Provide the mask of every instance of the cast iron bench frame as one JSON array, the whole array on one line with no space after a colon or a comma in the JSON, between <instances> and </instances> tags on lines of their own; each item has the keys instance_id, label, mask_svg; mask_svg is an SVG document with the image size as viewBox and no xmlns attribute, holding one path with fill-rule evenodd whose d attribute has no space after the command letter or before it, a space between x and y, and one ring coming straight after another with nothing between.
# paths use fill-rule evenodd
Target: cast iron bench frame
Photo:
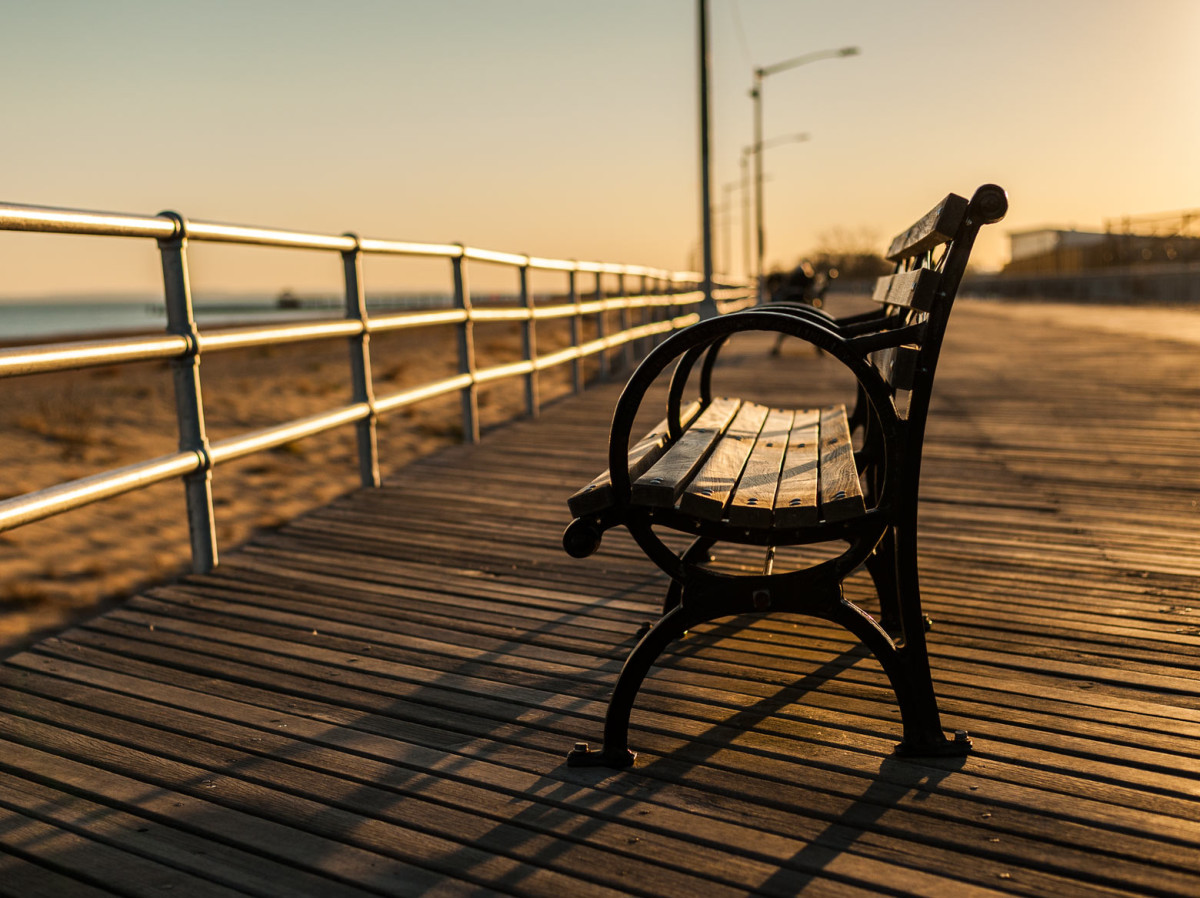
<instances>
[{"instance_id":1,"label":"cast iron bench frame","mask_svg":"<svg viewBox=\"0 0 1200 898\"><path fill-rule=\"evenodd\" d=\"M921 757L966 755L971 742L963 730L950 740L943 733L928 658L917 558L917 511L922 450L934 374L950 310L980 227L1003 219L1008 199L1000 187L984 184L969 201L952 193L892 243L887 253L896 273L879 279L873 296L880 309L838 319L808 305L771 304L700 322L670 337L647 356L629 380L616 406L610 436L608 470L568 500L574 518L563 535L564 549L577 558L597 551L603 531L623 524L647 556L671 578L661 617L646 630L626 660L608 705L601 750L580 742L568 756L569 765L626 767L637 757L628 747L629 716L641 682L664 649L693 626L725 616L780 611L812 615L844 626L875 655L887 675L901 711L903 735L896 754ZM823 496L795 491L793 479L802 468L780 455L781 485L771 508L759 508L756 495L736 502L746 473L728 473L740 452L747 472L754 461L733 412L747 409L744 430L752 431L759 419L764 455L807 445L798 417L765 417L777 411L712 397L712 373L721 347L734 333L768 331L804 339L844 365L857 379L857 400L847 416L843 407L800 410L820 420L815 433L822 479L840 488ZM630 449L632 426L647 389L674 361L664 422ZM759 546L767 550L762 574L734 574L706 567L712 548L720 542ZM771 567L776 548L846 541L842 554L798 570L777 572ZM865 564L881 604L879 622L843 597L841 581ZM687 550L675 552L653 530L657 526L695 536ZM684 411L682 395L697 364L700 397ZM719 454L726 467L714 461L719 478L704 468ZM771 448L779 439L789 443L785 450ZM776 441L763 436L770 425Z\"/></svg>"}]
</instances>

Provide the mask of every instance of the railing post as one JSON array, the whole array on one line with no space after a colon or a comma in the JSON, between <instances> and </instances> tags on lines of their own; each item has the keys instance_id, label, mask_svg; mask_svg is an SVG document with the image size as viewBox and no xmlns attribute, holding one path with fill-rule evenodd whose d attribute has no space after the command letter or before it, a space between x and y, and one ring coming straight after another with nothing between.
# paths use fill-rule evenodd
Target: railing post
<instances>
[{"instance_id":1,"label":"railing post","mask_svg":"<svg viewBox=\"0 0 1200 898\"><path fill-rule=\"evenodd\" d=\"M481 440L478 417L478 389L475 380L475 359L473 337L473 321L471 313L471 301L464 263L465 246L459 244L460 254L451 258L453 273L455 307L464 311L467 316L457 327L459 363L459 374L468 374L472 382L461 391L462 407L462 425L464 442L477 443Z\"/></svg>"},{"instance_id":2,"label":"railing post","mask_svg":"<svg viewBox=\"0 0 1200 898\"><path fill-rule=\"evenodd\" d=\"M524 322L523 337L523 346L526 360L532 364L537 358L536 320L534 316L534 298L529 288L528 277L528 255L526 263L519 268L519 286L521 302L530 315ZM526 407L528 416L534 418L538 416L540 411L539 386L538 372L535 368L526 375Z\"/></svg>"},{"instance_id":3,"label":"railing post","mask_svg":"<svg viewBox=\"0 0 1200 898\"><path fill-rule=\"evenodd\" d=\"M622 271L618 276L618 291L624 302L619 314L620 327L626 338L622 345L622 364L627 369L633 368L634 346L627 338L627 333L631 327L631 315L628 303L629 297L627 287L626 274Z\"/></svg>"},{"instance_id":4,"label":"railing post","mask_svg":"<svg viewBox=\"0 0 1200 898\"><path fill-rule=\"evenodd\" d=\"M186 252L187 242L187 223L185 217L173 212L163 212L163 216L173 219L177 225L173 237L158 240L162 265L168 333L183 336L189 346L184 355L171 359L180 450L196 452L201 468L183 477L184 482L193 568L196 573L207 573L219 563L212 495L212 461L206 432L200 375L200 345L191 296Z\"/></svg>"},{"instance_id":5,"label":"railing post","mask_svg":"<svg viewBox=\"0 0 1200 898\"><path fill-rule=\"evenodd\" d=\"M674 308L672 304L667 304L657 307L658 313L663 321L671 321L674 317ZM655 295L660 297L666 295L663 285L663 280L661 274L654 275L654 285L653 287ZM665 339L670 336L671 332L667 331L656 338L657 342L661 343Z\"/></svg>"},{"instance_id":6,"label":"railing post","mask_svg":"<svg viewBox=\"0 0 1200 898\"><path fill-rule=\"evenodd\" d=\"M568 296L570 303L574 305L576 310L571 319L571 334L572 346L578 350L581 346L583 341L582 332L582 315L579 308L581 302L577 283L577 267L573 267L568 273ZM582 359L577 357L572 361L573 387L575 393L581 392L584 387Z\"/></svg>"},{"instance_id":7,"label":"railing post","mask_svg":"<svg viewBox=\"0 0 1200 898\"><path fill-rule=\"evenodd\" d=\"M663 279L663 289L670 298L671 301L668 307L672 320L686 310L678 301L680 293L679 284L674 278L667 277ZM692 306L685 307L690 310Z\"/></svg>"},{"instance_id":8,"label":"railing post","mask_svg":"<svg viewBox=\"0 0 1200 898\"><path fill-rule=\"evenodd\" d=\"M363 328L358 335L349 338L349 353L353 403L367 403L370 410L368 417L356 423L358 456L361 484L366 487L378 487L381 482L378 457L377 434L377 420L370 355L370 325L366 305L359 240L356 234L346 233L355 243L355 248L342 253L345 289L344 306L346 318L360 322Z\"/></svg>"},{"instance_id":9,"label":"railing post","mask_svg":"<svg viewBox=\"0 0 1200 898\"><path fill-rule=\"evenodd\" d=\"M607 377L610 371L609 354L607 350L602 350L599 354L599 376L602 380ZM607 329L606 313L601 309L597 314L597 339L604 339L607 335ZM602 279L602 272L598 271L595 274L595 296L597 303L603 302L604 297Z\"/></svg>"},{"instance_id":10,"label":"railing post","mask_svg":"<svg viewBox=\"0 0 1200 898\"><path fill-rule=\"evenodd\" d=\"M658 322L659 311L656 306L644 305L641 310L640 321L644 325ZM648 302L650 293L648 276L644 273L640 275L640 283L639 292L644 302ZM640 355L644 357L655 346L655 339L651 336L640 341Z\"/></svg>"}]
</instances>

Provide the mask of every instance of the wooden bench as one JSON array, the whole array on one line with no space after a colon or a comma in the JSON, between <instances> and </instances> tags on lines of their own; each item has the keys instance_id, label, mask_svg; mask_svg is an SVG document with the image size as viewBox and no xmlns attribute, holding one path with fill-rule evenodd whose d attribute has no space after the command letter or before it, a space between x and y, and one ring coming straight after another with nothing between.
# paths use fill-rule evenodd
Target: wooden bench
<instances>
[{"instance_id":1,"label":"wooden bench","mask_svg":"<svg viewBox=\"0 0 1200 898\"><path fill-rule=\"evenodd\" d=\"M887 673L902 715L903 738L895 751L906 756L965 755L971 744L964 731L950 739L943 733L929 665L917 567L917 503L923 440L935 369L950 310L979 228L1004 217L1008 200L1002 188L985 184L970 200L951 194L892 243L887 253L896 273L878 280L873 297L879 308L857 316L837 318L806 304L768 304L698 323L670 337L648 355L629 380L615 409L610 437L608 470L568 499L573 519L562 536L565 550L577 558L594 553L605 530L624 525L647 556L671 577L662 615L643 635L626 660L608 705L602 749L578 743L567 759L571 765L629 766L635 757L628 747L629 716L642 680L665 647L693 626L725 616L781 611L811 615L843 625L870 649ZM850 405L806 406L800 394L794 407L771 408L734 397L713 397L712 380L721 346L734 334L751 331L775 332L806 340L849 369L857 380L857 395ZM650 385L672 366L665 419L630 449L634 420ZM760 573L723 569L710 563L714 546L732 543L764 549ZM842 580L865 564L879 596L879 620L843 598ZM822 560L787 570L776 569L775 556L780 548L816 544L832 547ZM686 550L673 550L662 537L662 529L694 536ZM683 392L698 381L698 398L685 406Z\"/></svg>"}]
</instances>

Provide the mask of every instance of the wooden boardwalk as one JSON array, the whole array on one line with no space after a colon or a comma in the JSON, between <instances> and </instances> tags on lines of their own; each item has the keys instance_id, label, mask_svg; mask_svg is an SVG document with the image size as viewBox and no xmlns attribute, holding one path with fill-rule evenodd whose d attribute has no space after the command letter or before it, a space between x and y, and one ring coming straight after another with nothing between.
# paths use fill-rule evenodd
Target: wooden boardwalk
<instances>
[{"instance_id":1,"label":"wooden boardwalk","mask_svg":"<svg viewBox=\"0 0 1200 898\"><path fill-rule=\"evenodd\" d=\"M891 758L899 720L880 668L841 631L799 617L724 622L691 632L646 683L632 721L638 766L625 772L567 769L563 757L576 738L598 741L605 699L638 625L658 603L665 583L625 536L610 533L599 556L573 561L559 547L567 494L601 468L614 385L554 405L544 415L411 465L380 490L356 493L224 557L218 572L160 588L0 665L0 895L408 895L683 896L786 895L1200 895L1200 369L1197 346L1033 322L966 302L951 323L931 420L922 497L922 561L934 671L947 727L970 730L976 749L966 761L912 762ZM794 350L775 366L759 342L731 351L722 378L785 404L801 384L826 394L830 361ZM849 589L872 608L866 578L854 578Z\"/></svg>"}]
</instances>

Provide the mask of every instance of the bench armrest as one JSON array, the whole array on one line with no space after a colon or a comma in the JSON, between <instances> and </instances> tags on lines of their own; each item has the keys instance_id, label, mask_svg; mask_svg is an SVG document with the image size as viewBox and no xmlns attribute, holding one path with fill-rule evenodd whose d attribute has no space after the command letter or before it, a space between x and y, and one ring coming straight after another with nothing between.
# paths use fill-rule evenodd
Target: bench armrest
<instances>
[{"instance_id":1,"label":"bench armrest","mask_svg":"<svg viewBox=\"0 0 1200 898\"><path fill-rule=\"evenodd\" d=\"M879 325L883 325L894 317L889 315L884 308L876 309L850 316L834 317L823 310L806 304L779 302L765 304L755 308L760 311L776 311L795 315L826 327L844 336L853 333L867 332Z\"/></svg>"},{"instance_id":2,"label":"bench armrest","mask_svg":"<svg viewBox=\"0 0 1200 898\"><path fill-rule=\"evenodd\" d=\"M757 307L695 324L671 336L648 355L634 372L622 393L614 412L609 445L609 472L612 484L612 497L615 504L624 505L630 501L631 481L628 465L629 442L637 412L650 385L677 358L697 354L739 332L762 331L781 333L801 339L821 349L850 369L881 425L886 447L894 444L902 426L889 390L878 372L868 360L863 350L828 326L809 317L762 307Z\"/></svg>"}]
</instances>

